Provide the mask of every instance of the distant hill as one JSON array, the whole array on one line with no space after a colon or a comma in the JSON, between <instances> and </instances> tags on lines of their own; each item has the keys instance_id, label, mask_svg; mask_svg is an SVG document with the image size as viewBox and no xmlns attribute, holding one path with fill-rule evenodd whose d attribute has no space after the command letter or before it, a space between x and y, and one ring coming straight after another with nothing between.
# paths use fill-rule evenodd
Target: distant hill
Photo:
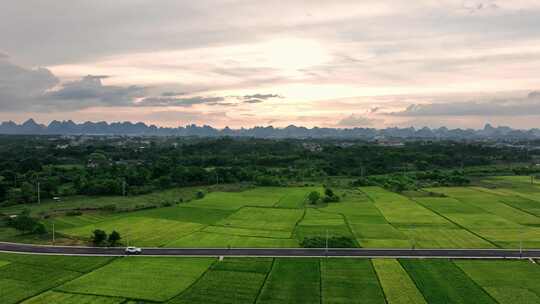
<instances>
[{"instance_id":1,"label":"distant hill","mask_svg":"<svg viewBox=\"0 0 540 304\"><path fill-rule=\"evenodd\" d=\"M291 125L285 128L275 128L271 126L236 129L231 129L227 127L223 129L217 129L206 125L202 126L190 125L183 127L174 128L158 127L154 125L148 125L144 123L120 122L109 123L105 122L86 122L78 124L70 120L66 121L53 121L48 125L38 124L32 118L21 124L17 124L11 121L0 123L0 134L37 135L121 135L144 136L188 136L211 137L229 136L237 137L276 138L343 138L372 140L389 138L408 139L434 139L469 140L489 139L498 140L529 140L540 139L540 129L518 130L507 127L494 127L488 124L481 130L467 129L449 129L445 127L434 129L426 128L388 128L384 129L362 128L341 129L329 128L308 128Z\"/></svg>"}]
</instances>

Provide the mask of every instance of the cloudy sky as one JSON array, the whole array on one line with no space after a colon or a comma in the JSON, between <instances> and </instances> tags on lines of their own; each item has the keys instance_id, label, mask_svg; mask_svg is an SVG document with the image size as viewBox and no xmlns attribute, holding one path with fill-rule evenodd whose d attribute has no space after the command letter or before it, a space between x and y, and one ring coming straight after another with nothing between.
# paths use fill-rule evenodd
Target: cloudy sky
<instances>
[{"instance_id":1,"label":"cloudy sky","mask_svg":"<svg viewBox=\"0 0 540 304\"><path fill-rule=\"evenodd\" d=\"M32 117L45 124L53 119L83 121L142 121L164 126L175 126L193 123L235 127L262 125L286 126L292 124L308 126L343 127L439 126L480 128L486 123L524 128L540 127L540 0L293 0L289 1L227 0L174 1L170 0L26 0L22 1L4 1L0 6L0 120L22 121Z\"/></svg>"}]
</instances>

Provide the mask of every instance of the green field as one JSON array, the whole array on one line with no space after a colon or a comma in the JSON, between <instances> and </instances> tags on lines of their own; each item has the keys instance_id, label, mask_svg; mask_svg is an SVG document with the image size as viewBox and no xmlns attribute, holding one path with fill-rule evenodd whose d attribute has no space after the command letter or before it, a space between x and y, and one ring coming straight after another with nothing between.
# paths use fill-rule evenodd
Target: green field
<instances>
[{"instance_id":1,"label":"green field","mask_svg":"<svg viewBox=\"0 0 540 304\"><path fill-rule=\"evenodd\" d=\"M324 192L322 187L255 187L233 192L213 191L201 198L169 206L129 212L84 210L82 215L71 216L54 213L43 221L51 231L53 223L59 240L69 243L88 244L93 230L117 231L122 235L121 245L132 245L150 247L245 247L299 247L306 238L347 237L355 247L376 248L501 248L540 248L540 185L528 182L528 177L492 177L481 181L478 185L467 187L445 187L429 188L422 192L398 194L379 187L340 188L333 189L341 198L340 202L311 204L305 200L310 191ZM86 204L98 206L118 199L118 206L129 206L134 204L151 205L160 200L178 201L184 196L193 195L193 188L186 188L127 198L74 198L63 201L57 206L50 202L31 206L33 213L45 211L58 211L60 207L70 209ZM51 235L40 238L22 234L12 228L0 227L0 240L39 243L50 243ZM10 212L18 207L6 207L0 212Z\"/></svg>"},{"instance_id":2,"label":"green field","mask_svg":"<svg viewBox=\"0 0 540 304\"><path fill-rule=\"evenodd\" d=\"M396 259L381 259L379 260L373 260L373 264L380 281L380 283L383 289L388 303L391 304L425 304L426 302L423 296L409 276Z\"/></svg>"},{"instance_id":3,"label":"green field","mask_svg":"<svg viewBox=\"0 0 540 304\"><path fill-rule=\"evenodd\" d=\"M123 258L115 261L99 269L70 282L59 288L61 291L87 294L131 298L154 301L165 301L170 299L186 289L198 279L214 261L213 259L194 258L190 259L166 258Z\"/></svg>"},{"instance_id":4,"label":"green field","mask_svg":"<svg viewBox=\"0 0 540 304\"><path fill-rule=\"evenodd\" d=\"M0 254L0 303L54 304L185 303L233 304L240 303L314 303L330 304L353 303L386 303L393 304L460 303L475 304L482 303L519 304L538 303L540 296L540 266L527 260L436 260L333 258L226 258L222 260L209 258L180 258L126 257L122 258L43 256L32 255Z\"/></svg>"},{"instance_id":5,"label":"green field","mask_svg":"<svg viewBox=\"0 0 540 304\"><path fill-rule=\"evenodd\" d=\"M485 303L497 303L490 296L458 267L452 261L446 260L433 260L429 261L417 260L400 260L401 264L409 274L419 290L421 291L428 303L474 303L478 304Z\"/></svg>"},{"instance_id":6,"label":"green field","mask_svg":"<svg viewBox=\"0 0 540 304\"><path fill-rule=\"evenodd\" d=\"M28 300L23 302L23 304L47 304L51 303L74 304L120 304L125 302L125 299L121 298L87 295L67 293L63 292L49 291L32 298Z\"/></svg>"},{"instance_id":7,"label":"green field","mask_svg":"<svg viewBox=\"0 0 540 304\"><path fill-rule=\"evenodd\" d=\"M322 301L329 304L362 303L385 303L385 298L377 279L377 276L370 261L366 259L361 260L332 258L321 260L321 279Z\"/></svg>"},{"instance_id":8,"label":"green field","mask_svg":"<svg viewBox=\"0 0 540 304\"><path fill-rule=\"evenodd\" d=\"M262 290L257 302L263 304L267 303L271 304L278 303L315 303L319 302L321 297L320 290L321 281L320 272L320 264L319 259L305 259L283 258L275 261L267 281Z\"/></svg>"}]
</instances>

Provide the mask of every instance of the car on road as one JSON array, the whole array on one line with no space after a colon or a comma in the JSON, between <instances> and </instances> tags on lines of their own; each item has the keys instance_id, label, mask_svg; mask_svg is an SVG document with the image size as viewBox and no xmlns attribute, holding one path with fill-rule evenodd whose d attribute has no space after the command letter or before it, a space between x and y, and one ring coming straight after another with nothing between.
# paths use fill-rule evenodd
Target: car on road
<instances>
[{"instance_id":1,"label":"car on road","mask_svg":"<svg viewBox=\"0 0 540 304\"><path fill-rule=\"evenodd\" d=\"M125 252L127 254L138 254L142 253L142 249L137 247L126 247Z\"/></svg>"}]
</instances>

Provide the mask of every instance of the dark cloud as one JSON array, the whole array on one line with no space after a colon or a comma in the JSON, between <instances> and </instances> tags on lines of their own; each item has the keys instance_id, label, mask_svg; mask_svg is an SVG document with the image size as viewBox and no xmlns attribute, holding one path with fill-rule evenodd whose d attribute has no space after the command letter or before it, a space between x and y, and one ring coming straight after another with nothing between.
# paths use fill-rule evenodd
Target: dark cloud
<instances>
[{"instance_id":1,"label":"dark cloud","mask_svg":"<svg viewBox=\"0 0 540 304\"><path fill-rule=\"evenodd\" d=\"M143 97L145 89L137 86L124 87L103 85L102 80L109 76L97 75L88 75L79 80L60 84L60 80L50 71L46 68L26 69L3 59L0 63L0 106L3 111L41 111L45 112L74 110L97 106L133 106L133 99Z\"/></svg>"},{"instance_id":2,"label":"dark cloud","mask_svg":"<svg viewBox=\"0 0 540 304\"><path fill-rule=\"evenodd\" d=\"M188 94L184 92L164 92L160 95L163 97L167 97L182 96Z\"/></svg>"},{"instance_id":3,"label":"dark cloud","mask_svg":"<svg viewBox=\"0 0 540 304\"><path fill-rule=\"evenodd\" d=\"M536 91L530 93L524 98L495 99L486 101L450 102L445 102L425 104L412 104L402 111L393 113L390 115L401 116L517 116L540 115L540 94Z\"/></svg>"},{"instance_id":4,"label":"dark cloud","mask_svg":"<svg viewBox=\"0 0 540 304\"><path fill-rule=\"evenodd\" d=\"M54 91L48 92L44 97L50 100L79 102L87 106L125 106L132 105L134 98L143 97L145 89L138 86L130 86L126 87L116 86L108 86L102 84L102 79L106 79L108 76L98 76L88 75L79 80L66 83L59 89ZM75 104L71 106L77 107L77 105Z\"/></svg>"},{"instance_id":5,"label":"dark cloud","mask_svg":"<svg viewBox=\"0 0 540 304\"><path fill-rule=\"evenodd\" d=\"M350 114L352 115L345 117L338 122L337 125L339 127L367 127L372 126L376 123L380 121L379 119L372 118L361 115L354 114Z\"/></svg>"},{"instance_id":6,"label":"dark cloud","mask_svg":"<svg viewBox=\"0 0 540 304\"><path fill-rule=\"evenodd\" d=\"M219 102L225 101L225 97L212 97L197 96L193 97L184 98L164 97L148 97L135 104L138 106L149 107L190 107L194 105L203 104L213 105L222 104Z\"/></svg>"},{"instance_id":7,"label":"dark cloud","mask_svg":"<svg viewBox=\"0 0 540 304\"><path fill-rule=\"evenodd\" d=\"M261 99L244 99L243 102L246 103L252 104L261 103L265 101Z\"/></svg>"},{"instance_id":8,"label":"dark cloud","mask_svg":"<svg viewBox=\"0 0 540 304\"><path fill-rule=\"evenodd\" d=\"M540 91L532 91L534 92L530 92L528 95L528 97L529 99L540 98Z\"/></svg>"},{"instance_id":9,"label":"dark cloud","mask_svg":"<svg viewBox=\"0 0 540 304\"><path fill-rule=\"evenodd\" d=\"M259 99L263 100L277 98L283 98L282 96L275 94L255 94L251 95L244 95L243 98L246 99Z\"/></svg>"},{"instance_id":10,"label":"dark cloud","mask_svg":"<svg viewBox=\"0 0 540 304\"><path fill-rule=\"evenodd\" d=\"M30 69L23 68L1 59L0 64L0 108L4 111L24 110L34 107L39 104L38 100L42 97L44 93L54 87L59 83L59 79L52 74L49 70L44 68Z\"/></svg>"},{"instance_id":11,"label":"dark cloud","mask_svg":"<svg viewBox=\"0 0 540 304\"><path fill-rule=\"evenodd\" d=\"M284 98L283 96L276 94L261 94L257 93L257 94L248 95L240 96L233 96L235 97L239 100L244 103L253 104L265 102L267 100L281 98L279 99Z\"/></svg>"}]
</instances>

